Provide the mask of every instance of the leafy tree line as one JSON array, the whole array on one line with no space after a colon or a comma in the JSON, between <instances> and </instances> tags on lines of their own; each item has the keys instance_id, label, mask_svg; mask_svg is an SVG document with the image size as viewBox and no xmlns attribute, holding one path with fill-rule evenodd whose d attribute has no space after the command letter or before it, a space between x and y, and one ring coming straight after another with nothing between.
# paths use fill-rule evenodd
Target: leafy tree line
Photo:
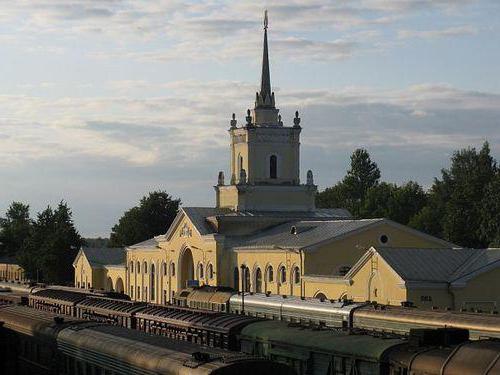
<instances>
[{"instance_id":1,"label":"leafy tree line","mask_svg":"<svg viewBox=\"0 0 500 375\"><path fill-rule=\"evenodd\" d=\"M352 154L350 168L344 178L335 185L324 190L316 196L317 207L328 208L340 207L347 208L357 218L385 217L465 247L473 247L500 246L500 171L495 160L491 155L489 146L486 141L478 152L474 147L455 151L451 159L449 168L441 170L441 178L435 178L430 190L426 191L416 182L412 181L399 185L380 181L381 173L376 163L372 161L368 152L363 149L357 149Z\"/></svg>"},{"instance_id":2,"label":"leafy tree line","mask_svg":"<svg viewBox=\"0 0 500 375\"><path fill-rule=\"evenodd\" d=\"M112 229L109 245L111 247L122 247L132 245L165 233L176 216L180 205L180 199L173 199L166 191L154 191L143 197L137 206L133 207L125 212L118 222Z\"/></svg>"},{"instance_id":3,"label":"leafy tree line","mask_svg":"<svg viewBox=\"0 0 500 375\"><path fill-rule=\"evenodd\" d=\"M18 202L13 202L8 209L4 218L0 219L0 254L5 256L16 257L18 262L24 269L28 278L53 283L63 283L72 279L73 271L72 263L83 241L75 227L72 218L72 212L64 201L61 201L56 208L49 207L38 213L34 219L30 218L30 210L29 205Z\"/></svg>"},{"instance_id":4,"label":"leafy tree line","mask_svg":"<svg viewBox=\"0 0 500 375\"><path fill-rule=\"evenodd\" d=\"M19 202L13 202L8 209L4 218L0 218L0 256L16 257L19 263L24 269L28 278L51 283L67 283L73 279L73 269L72 264L81 246L102 247L119 247L128 246L165 233L177 214L180 200L174 199L164 191L154 191L143 197L138 205L126 211L113 228L110 240L100 238L87 240L81 237L74 225L71 210L65 202L61 201L56 208L48 207L37 214L35 218L31 218L29 205Z\"/></svg>"}]
</instances>

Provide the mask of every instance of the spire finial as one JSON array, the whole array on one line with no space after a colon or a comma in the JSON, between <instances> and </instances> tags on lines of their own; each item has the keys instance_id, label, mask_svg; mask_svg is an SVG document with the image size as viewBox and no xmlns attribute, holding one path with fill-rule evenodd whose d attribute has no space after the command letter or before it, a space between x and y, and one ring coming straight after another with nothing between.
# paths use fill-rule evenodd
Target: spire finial
<instances>
[{"instance_id":1,"label":"spire finial","mask_svg":"<svg viewBox=\"0 0 500 375\"><path fill-rule=\"evenodd\" d=\"M268 51L268 41L267 34L268 24L268 20L267 9L264 14L264 33L263 52L262 65L261 86L260 91L257 96L256 101L256 107L267 107L274 108L274 101L272 96L270 78L269 60Z\"/></svg>"}]
</instances>

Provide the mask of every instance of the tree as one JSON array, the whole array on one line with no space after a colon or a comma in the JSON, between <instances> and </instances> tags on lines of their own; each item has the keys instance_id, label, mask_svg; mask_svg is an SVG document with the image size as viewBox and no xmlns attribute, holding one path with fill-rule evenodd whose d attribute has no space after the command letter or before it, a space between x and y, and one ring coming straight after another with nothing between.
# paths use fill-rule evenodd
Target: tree
<instances>
[{"instance_id":1,"label":"tree","mask_svg":"<svg viewBox=\"0 0 500 375\"><path fill-rule=\"evenodd\" d=\"M73 279L73 270L72 263L79 249L83 243L83 239L79 234L74 225L71 211L65 202L61 201L55 210L49 206L43 211L37 214L37 217L33 224L29 238L25 242L23 249L19 257L20 262L29 277L33 279L39 279L49 283L65 283Z\"/></svg>"},{"instance_id":2,"label":"tree","mask_svg":"<svg viewBox=\"0 0 500 375\"><path fill-rule=\"evenodd\" d=\"M112 228L112 232L110 236L110 247L120 247L129 246L153 237L157 235L165 233L177 214L180 203L180 199L173 199L169 194L164 191L154 191L145 196L141 199L139 205L132 208L125 212L116 225Z\"/></svg>"},{"instance_id":3,"label":"tree","mask_svg":"<svg viewBox=\"0 0 500 375\"><path fill-rule=\"evenodd\" d=\"M14 256L20 252L23 246L23 244L29 235L32 224L29 215L29 206L20 202L13 202L8 209L6 215L6 219L0 219L0 254L10 256Z\"/></svg>"},{"instance_id":4,"label":"tree","mask_svg":"<svg viewBox=\"0 0 500 375\"><path fill-rule=\"evenodd\" d=\"M491 247L500 247L500 173L497 173L494 179L486 186L484 195L481 204L481 213L482 211L479 233L482 241L487 245Z\"/></svg>"},{"instance_id":5,"label":"tree","mask_svg":"<svg viewBox=\"0 0 500 375\"><path fill-rule=\"evenodd\" d=\"M492 180L497 172L496 163L490 154L489 144L485 142L478 153L475 148L463 149L455 152L451 159L451 165L449 169L442 169L442 180L436 179L429 195L429 204L412 220L411 225L419 229L465 247L482 247L488 244L481 235L480 228L483 212L482 203L486 187Z\"/></svg>"},{"instance_id":6,"label":"tree","mask_svg":"<svg viewBox=\"0 0 500 375\"><path fill-rule=\"evenodd\" d=\"M395 184L383 182L376 185L369 189L360 211L360 216L366 218L385 217L405 225L407 225L414 216L425 206L427 199L426 194L421 186L415 182L411 181L399 187Z\"/></svg>"},{"instance_id":7,"label":"tree","mask_svg":"<svg viewBox=\"0 0 500 375\"><path fill-rule=\"evenodd\" d=\"M376 163L372 161L368 152L364 149L356 149L351 156L350 168L342 181L333 187L325 190L317 195L316 200L318 203L318 207L327 208L336 208L340 207L348 209L355 217L359 217L362 204L369 189L378 184L380 177L380 171Z\"/></svg>"}]
</instances>

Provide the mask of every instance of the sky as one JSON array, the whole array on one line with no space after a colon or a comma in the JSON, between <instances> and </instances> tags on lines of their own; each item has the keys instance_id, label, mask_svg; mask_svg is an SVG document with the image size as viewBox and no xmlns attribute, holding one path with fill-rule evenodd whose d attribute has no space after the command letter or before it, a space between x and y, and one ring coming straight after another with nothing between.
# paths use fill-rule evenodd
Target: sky
<instances>
[{"instance_id":1,"label":"sky","mask_svg":"<svg viewBox=\"0 0 500 375\"><path fill-rule=\"evenodd\" d=\"M83 236L106 236L125 210L137 204L142 195L161 189L182 200L184 206L213 206L218 170L229 170L229 121L233 111L241 125L247 108L251 108L260 80L264 9L268 9L271 81L285 125L292 125L295 109L302 119L301 154L302 180L310 168L320 189L333 185L345 175L353 149L365 147L381 169L383 180L398 183L414 180L429 188L456 149L481 146L487 139L496 158L500 160L500 2L496 0L409 0L261 1L19 0L0 3L0 217L13 200L29 203L33 214L64 199L72 209L76 225Z\"/></svg>"}]
</instances>

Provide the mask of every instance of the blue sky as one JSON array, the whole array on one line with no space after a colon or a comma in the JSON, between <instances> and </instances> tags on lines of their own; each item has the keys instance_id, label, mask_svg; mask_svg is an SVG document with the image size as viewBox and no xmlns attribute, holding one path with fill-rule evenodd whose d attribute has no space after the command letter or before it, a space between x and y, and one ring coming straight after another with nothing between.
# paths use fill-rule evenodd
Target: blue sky
<instances>
[{"instance_id":1,"label":"blue sky","mask_svg":"<svg viewBox=\"0 0 500 375\"><path fill-rule=\"evenodd\" d=\"M124 210L132 206L150 190L165 189L188 205L214 205L213 188L219 170L228 170L229 140L226 132L232 111L241 122L252 103L259 83L263 9L269 9L269 37L272 85L285 122L291 123L296 108L302 116L302 173L311 168L321 189L331 185L344 176L351 151L357 147L366 147L382 170L383 179L400 183L412 179L428 187L441 168L446 166L453 150L489 141L495 156L500 159L500 2L493 0L396 0L278 1L206 1L38 0L4 2L0 11L0 214L14 199L31 203L33 213L64 198L73 209L76 224L83 235L106 235Z\"/></svg>"}]
</instances>

